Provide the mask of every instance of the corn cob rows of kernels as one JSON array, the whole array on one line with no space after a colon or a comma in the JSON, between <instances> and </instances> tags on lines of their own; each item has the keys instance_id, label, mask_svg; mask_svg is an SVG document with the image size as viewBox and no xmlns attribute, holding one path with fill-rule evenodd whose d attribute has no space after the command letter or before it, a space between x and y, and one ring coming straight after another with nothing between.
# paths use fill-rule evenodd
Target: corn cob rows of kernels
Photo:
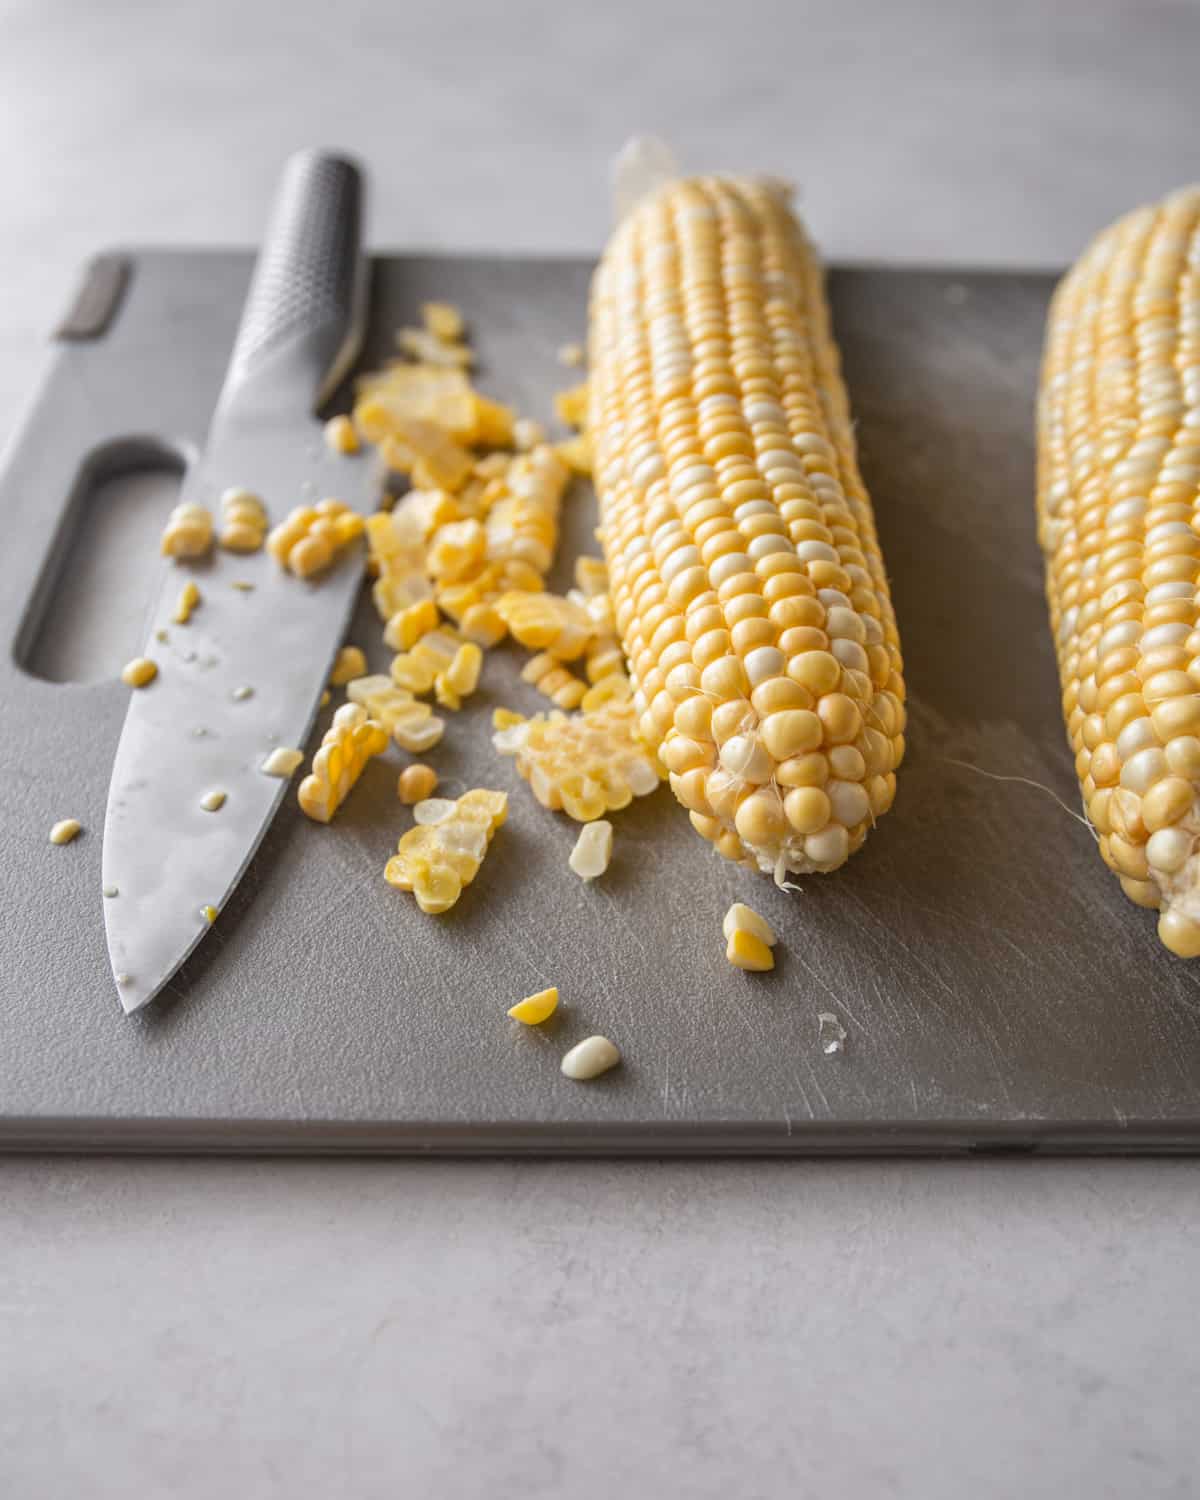
<instances>
[{"instance_id":1,"label":"corn cob rows of kernels","mask_svg":"<svg viewBox=\"0 0 1200 1500\"><path fill-rule=\"evenodd\" d=\"M590 334L591 402L589 425L616 623L630 663L644 739L660 751L674 790L697 828L724 855L776 873L834 869L861 845L873 820L890 806L904 743L904 693L898 637L870 505L858 472L849 409L830 330L820 265L779 189L754 182L701 179L674 183L641 204L618 229L593 279Z\"/></svg>"},{"instance_id":2,"label":"corn cob rows of kernels","mask_svg":"<svg viewBox=\"0 0 1200 1500\"><path fill-rule=\"evenodd\" d=\"M1049 315L1039 406L1038 518L1067 728L1087 813L1099 837L1100 852L1133 902L1160 910L1159 933L1168 948L1184 957L1200 955L1200 873L1195 854L1200 828L1200 657L1196 588L1200 567L1200 192L1193 188L1123 218L1097 238L1060 284Z\"/></svg>"}]
</instances>

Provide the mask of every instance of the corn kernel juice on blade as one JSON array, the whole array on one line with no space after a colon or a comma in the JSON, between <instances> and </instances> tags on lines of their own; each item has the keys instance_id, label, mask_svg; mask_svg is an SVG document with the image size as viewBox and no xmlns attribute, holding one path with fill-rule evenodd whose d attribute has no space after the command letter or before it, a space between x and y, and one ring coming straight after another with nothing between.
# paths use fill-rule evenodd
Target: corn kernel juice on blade
<instances>
[{"instance_id":1,"label":"corn kernel juice on blade","mask_svg":"<svg viewBox=\"0 0 1200 1500\"><path fill-rule=\"evenodd\" d=\"M1158 936L1178 957L1200 957L1200 618L1196 591L1200 565L1200 189L1192 188L1129 215L1099 235L1059 284L1047 322L1038 415L1038 523L1067 730L1086 812L1097 834L1100 854L1134 904L1159 910Z\"/></svg>"},{"instance_id":2,"label":"corn kernel juice on blade","mask_svg":"<svg viewBox=\"0 0 1200 1500\"><path fill-rule=\"evenodd\" d=\"M260 766L277 746L305 746L362 583L364 546L356 540L316 580L302 581L286 571L263 549L247 556L213 547L203 560L163 564L159 592L147 614L144 651L160 669L151 685L131 693L112 772L102 852L103 884L120 892L103 903L112 973L127 977L117 992L127 1013L148 1004L209 929L203 906L224 907L292 783L261 773ZM243 471L225 467L218 452L185 480L185 494L207 498L215 510L222 492L238 481L262 494L273 522L307 494L335 496L362 513L376 506L383 473L368 455L345 457L329 452L319 425L304 415L302 431L290 440L275 434L268 456L274 478L241 447L232 459ZM190 578L198 584L203 600L184 627L174 623L181 588ZM227 791L226 803L216 814L202 811L199 800L215 786ZM238 701L232 693L249 684L253 696Z\"/></svg>"},{"instance_id":3,"label":"corn kernel juice on blade","mask_svg":"<svg viewBox=\"0 0 1200 1500\"><path fill-rule=\"evenodd\" d=\"M780 190L757 181L708 178L673 182L639 203L616 231L594 276L591 295L588 423L615 621L629 663L643 739L661 758L694 825L725 857L776 874L833 870L861 845L875 819L890 806L904 743L904 693L898 637L870 503L859 475L848 402L829 325L820 264Z\"/></svg>"}]
</instances>

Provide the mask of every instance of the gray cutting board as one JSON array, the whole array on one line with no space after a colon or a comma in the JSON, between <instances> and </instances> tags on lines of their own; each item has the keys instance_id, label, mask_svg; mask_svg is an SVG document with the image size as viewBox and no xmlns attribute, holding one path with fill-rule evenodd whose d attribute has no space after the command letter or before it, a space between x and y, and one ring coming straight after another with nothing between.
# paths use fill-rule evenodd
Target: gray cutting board
<instances>
[{"instance_id":1,"label":"gray cutting board","mask_svg":"<svg viewBox=\"0 0 1200 1500\"><path fill-rule=\"evenodd\" d=\"M432 1152L812 1152L862 1150L1193 1149L1200 1140L1200 968L1172 960L1102 866L1088 833L1046 791L965 768L1040 782L1074 808L1077 793L1061 726L1032 517L1032 403L1049 277L857 269L833 273L833 308L902 631L911 695L911 733L896 806L847 868L789 895L715 857L665 790L616 816L616 856L606 878L586 888L566 868L577 826L540 808L488 738L492 706L538 707L509 649L488 656L482 688L433 757L446 781L509 789L512 809L475 884L447 917L428 919L381 875L408 818L394 796L398 751L374 763L331 828L311 824L289 799L213 933L152 1010L124 1018L109 979L101 908L100 841L109 769L127 697L115 674L135 647L175 468L203 437L252 263L245 253L133 253L131 278L106 332L60 342L0 481L0 704L0 1145L15 1147ZM488 390L547 420L554 390L577 377L556 365L555 348L583 334L589 266L579 261L387 257L375 263L373 357L425 297L447 297L467 310ZM754 902L782 934L775 973L746 977L724 963L720 919L735 896ZM566 1081L557 1066L568 1045L598 1030L623 1048L624 1067L591 1086ZM514 999L553 982L565 1001L552 1026L524 1030L504 1016ZM581 483L568 501L563 556L590 548L595 502ZM365 600L350 635L385 669L379 623ZM820 1011L834 1012L848 1032L843 1054L828 1057L817 1042ZM88 830L71 847L49 846L50 823L71 814Z\"/></svg>"}]
</instances>

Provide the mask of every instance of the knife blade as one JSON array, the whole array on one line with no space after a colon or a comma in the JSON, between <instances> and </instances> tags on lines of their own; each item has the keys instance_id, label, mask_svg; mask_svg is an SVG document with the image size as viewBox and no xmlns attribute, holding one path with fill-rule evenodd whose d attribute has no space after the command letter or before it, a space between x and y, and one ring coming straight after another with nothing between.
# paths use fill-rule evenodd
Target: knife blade
<instances>
[{"instance_id":1,"label":"knife blade","mask_svg":"<svg viewBox=\"0 0 1200 1500\"><path fill-rule=\"evenodd\" d=\"M107 943L120 1003L127 1014L151 1002L205 935L242 875L291 784L260 770L273 747L304 747L362 580L361 545L356 543L324 574L309 583L287 573L264 551L241 555L216 549L200 563L164 563L159 590L148 615L145 654L160 666L154 682L131 694L110 783L101 861ZM314 410L344 375L360 344L365 310L365 262L360 249L363 183L357 166L339 157L311 150L292 157L285 167L203 453L185 476L179 500L206 504L217 516L223 490L241 486L261 496L274 523L294 507L332 496L360 510L375 508L384 475L374 458L334 454L325 443ZM172 621L181 587L189 577L196 580L203 598L186 626ZM219 810L207 811L203 801L216 791L226 794Z\"/></svg>"}]
</instances>

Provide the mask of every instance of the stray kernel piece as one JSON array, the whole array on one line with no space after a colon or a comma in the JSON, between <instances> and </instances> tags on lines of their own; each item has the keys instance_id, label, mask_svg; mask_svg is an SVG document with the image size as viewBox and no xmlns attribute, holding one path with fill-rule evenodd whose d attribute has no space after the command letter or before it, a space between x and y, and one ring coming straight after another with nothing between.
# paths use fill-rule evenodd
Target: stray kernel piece
<instances>
[{"instance_id":1,"label":"stray kernel piece","mask_svg":"<svg viewBox=\"0 0 1200 1500\"><path fill-rule=\"evenodd\" d=\"M319 707L323 708L327 706L331 700L331 692L327 689L323 691L323 692L319 701Z\"/></svg>"},{"instance_id":2,"label":"stray kernel piece","mask_svg":"<svg viewBox=\"0 0 1200 1500\"><path fill-rule=\"evenodd\" d=\"M557 393L554 400L555 410L560 420L566 425L581 429L586 427L589 391L588 381L583 381L575 386Z\"/></svg>"},{"instance_id":3,"label":"stray kernel piece","mask_svg":"<svg viewBox=\"0 0 1200 1500\"><path fill-rule=\"evenodd\" d=\"M617 1047L603 1035L593 1035L580 1042L566 1053L561 1062L561 1071L567 1077L577 1081L591 1080L618 1065L622 1059Z\"/></svg>"},{"instance_id":4,"label":"stray kernel piece","mask_svg":"<svg viewBox=\"0 0 1200 1500\"><path fill-rule=\"evenodd\" d=\"M748 932L769 947L773 947L777 940L776 935L770 925L761 915L743 903L735 902L729 908L723 920L723 935L728 941L736 930L742 930Z\"/></svg>"},{"instance_id":5,"label":"stray kernel piece","mask_svg":"<svg viewBox=\"0 0 1200 1500\"><path fill-rule=\"evenodd\" d=\"M128 662L121 671L121 680L128 686L135 688L145 687L155 679L158 673L157 665L153 660L143 657L137 657Z\"/></svg>"},{"instance_id":6,"label":"stray kernel piece","mask_svg":"<svg viewBox=\"0 0 1200 1500\"><path fill-rule=\"evenodd\" d=\"M262 546L267 532L268 520L266 508L258 495L244 488L234 487L223 492L221 499L223 526L220 538L221 548L240 553L257 552Z\"/></svg>"},{"instance_id":7,"label":"stray kernel piece","mask_svg":"<svg viewBox=\"0 0 1200 1500\"><path fill-rule=\"evenodd\" d=\"M50 830L49 841L55 845L64 845L72 841L82 830L82 825L77 819L69 818L55 823Z\"/></svg>"},{"instance_id":8,"label":"stray kernel piece","mask_svg":"<svg viewBox=\"0 0 1200 1500\"><path fill-rule=\"evenodd\" d=\"M556 1011L559 1000L557 987L550 987L527 997L508 1009L507 1015L526 1025L535 1025L543 1023Z\"/></svg>"},{"instance_id":9,"label":"stray kernel piece","mask_svg":"<svg viewBox=\"0 0 1200 1500\"><path fill-rule=\"evenodd\" d=\"M260 766L260 771L264 774L282 779L289 779L303 760L303 752L294 748L281 746L273 749Z\"/></svg>"},{"instance_id":10,"label":"stray kernel piece","mask_svg":"<svg viewBox=\"0 0 1200 1500\"><path fill-rule=\"evenodd\" d=\"M116 898L119 894L119 888L114 885L106 885L102 887L102 894L104 898L111 899Z\"/></svg>"},{"instance_id":11,"label":"stray kernel piece","mask_svg":"<svg viewBox=\"0 0 1200 1500\"><path fill-rule=\"evenodd\" d=\"M558 362L567 367L581 367L585 360L585 352L583 346L577 342L572 342L561 345L557 353Z\"/></svg>"},{"instance_id":12,"label":"stray kernel piece","mask_svg":"<svg viewBox=\"0 0 1200 1500\"><path fill-rule=\"evenodd\" d=\"M474 880L495 831L507 817L507 794L485 789L472 789L452 803L447 814L442 807L449 799L428 799L413 810L418 823L400 838L397 854L390 859L383 873L389 884L413 893L421 910L429 914L441 914L457 903L463 888Z\"/></svg>"},{"instance_id":13,"label":"stray kernel piece","mask_svg":"<svg viewBox=\"0 0 1200 1500\"><path fill-rule=\"evenodd\" d=\"M202 596L199 589L194 580L188 580L182 588L173 617L174 623L182 625L188 623L195 608L200 604Z\"/></svg>"},{"instance_id":14,"label":"stray kernel piece","mask_svg":"<svg viewBox=\"0 0 1200 1500\"><path fill-rule=\"evenodd\" d=\"M726 951L727 960L735 967L748 971L761 972L774 969L774 958L770 947L761 939L745 928L735 928L729 936Z\"/></svg>"},{"instance_id":15,"label":"stray kernel piece","mask_svg":"<svg viewBox=\"0 0 1200 1500\"><path fill-rule=\"evenodd\" d=\"M464 321L461 311L452 304L436 301L430 301L422 304L421 310L424 326L435 338L448 342L453 342L461 339L464 332Z\"/></svg>"},{"instance_id":16,"label":"stray kernel piece","mask_svg":"<svg viewBox=\"0 0 1200 1500\"><path fill-rule=\"evenodd\" d=\"M441 738L444 731L444 720L433 715L429 705L415 699L408 688L397 685L390 678L378 674L356 679L347 684L347 696L351 703L360 704L384 729L400 747L412 753L421 754L432 748Z\"/></svg>"},{"instance_id":17,"label":"stray kernel piece","mask_svg":"<svg viewBox=\"0 0 1200 1500\"><path fill-rule=\"evenodd\" d=\"M364 528L364 518L339 501L327 499L314 506L297 507L267 536L266 547L278 562L299 578L310 578L329 567L333 562L337 551L361 535Z\"/></svg>"},{"instance_id":18,"label":"stray kernel piece","mask_svg":"<svg viewBox=\"0 0 1200 1500\"><path fill-rule=\"evenodd\" d=\"M305 814L316 821L328 823L358 779L368 759L381 753L387 747L388 737L384 726L368 716L366 709L353 701L338 709L313 760L312 772L301 782L298 793L300 805Z\"/></svg>"},{"instance_id":19,"label":"stray kernel piece","mask_svg":"<svg viewBox=\"0 0 1200 1500\"><path fill-rule=\"evenodd\" d=\"M351 419L343 414L334 417L327 421L323 429L325 442L331 451L345 455L357 454L360 445L357 432Z\"/></svg>"},{"instance_id":20,"label":"stray kernel piece","mask_svg":"<svg viewBox=\"0 0 1200 1500\"><path fill-rule=\"evenodd\" d=\"M233 689L231 696L236 701L245 701L249 699L254 695L254 691L253 687L247 684L243 684Z\"/></svg>"},{"instance_id":21,"label":"stray kernel piece","mask_svg":"<svg viewBox=\"0 0 1200 1500\"><path fill-rule=\"evenodd\" d=\"M215 923L218 913L217 908L211 904L207 904L201 907L201 914L209 924Z\"/></svg>"},{"instance_id":22,"label":"stray kernel piece","mask_svg":"<svg viewBox=\"0 0 1200 1500\"><path fill-rule=\"evenodd\" d=\"M367 670L366 656L358 646L349 645L339 651L329 680L332 687L342 687L353 679L363 677Z\"/></svg>"},{"instance_id":23,"label":"stray kernel piece","mask_svg":"<svg viewBox=\"0 0 1200 1500\"><path fill-rule=\"evenodd\" d=\"M255 590L255 583L245 580L232 580L230 586L232 589L243 592L250 592Z\"/></svg>"},{"instance_id":24,"label":"stray kernel piece","mask_svg":"<svg viewBox=\"0 0 1200 1500\"><path fill-rule=\"evenodd\" d=\"M213 522L211 514L204 506L192 503L184 503L175 507L170 514L161 539L161 554L177 559L202 557L211 547L213 532Z\"/></svg>"},{"instance_id":25,"label":"stray kernel piece","mask_svg":"<svg viewBox=\"0 0 1200 1500\"><path fill-rule=\"evenodd\" d=\"M205 794L202 798L200 804L203 810L210 812L218 811L225 803L228 795L222 790L214 789Z\"/></svg>"},{"instance_id":26,"label":"stray kernel piece","mask_svg":"<svg viewBox=\"0 0 1200 1500\"><path fill-rule=\"evenodd\" d=\"M600 819L583 825L568 862L570 869L586 882L596 878L606 871L611 860L613 840L613 827L607 820Z\"/></svg>"},{"instance_id":27,"label":"stray kernel piece","mask_svg":"<svg viewBox=\"0 0 1200 1500\"><path fill-rule=\"evenodd\" d=\"M455 799L447 798L428 797L417 803L413 809L414 822L420 826L433 826L446 821L454 816L457 806Z\"/></svg>"},{"instance_id":28,"label":"stray kernel piece","mask_svg":"<svg viewBox=\"0 0 1200 1500\"><path fill-rule=\"evenodd\" d=\"M397 791L400 801L407 805L412 805L431 798L438 784L438 775L433 768L423 763L415 763L406 767L400 774L397 785Z\"/></svg>"}]
</instances>

